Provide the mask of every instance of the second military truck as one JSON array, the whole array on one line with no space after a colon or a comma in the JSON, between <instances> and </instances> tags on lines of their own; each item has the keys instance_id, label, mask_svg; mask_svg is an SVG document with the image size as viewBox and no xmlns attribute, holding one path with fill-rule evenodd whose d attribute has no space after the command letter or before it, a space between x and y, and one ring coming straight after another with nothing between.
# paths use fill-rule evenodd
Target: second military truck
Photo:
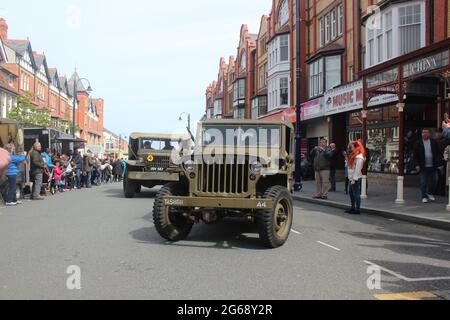
<instances>
[{"instance_id":1,"label":"second military truck","mask_svg":"<svg viewBox=\"0 0 450 320\"><path fill-rule=\"evenodd\" d=\"M182 152L184 146L189 146L189 142L190 138L185 135L133 133L130 137L129 148L129 159L126 163L126 171L124 175L123 186L124 194L126 198L133 198L136 194L141 192L141 187L153 188L158 185L163 185L169 182L175 182L179 181L179 175L168 170L172 165L171 158L179 152Z\"/></svg>"}]
</instances>

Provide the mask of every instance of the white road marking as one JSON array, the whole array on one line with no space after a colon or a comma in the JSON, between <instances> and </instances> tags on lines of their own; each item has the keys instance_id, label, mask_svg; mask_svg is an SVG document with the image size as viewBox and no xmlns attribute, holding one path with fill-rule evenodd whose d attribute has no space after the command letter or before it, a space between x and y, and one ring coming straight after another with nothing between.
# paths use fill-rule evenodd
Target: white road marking
<instances>
[{"instance_id":1,"label":"white road marking","mask_svg":"<svg viewBox=\"0 0 450 320\"><path fill-rule=\"evenodd\" d=\"M397 278L406 282L416 282L435 281L450 280L450 276L448 277L434 277L414 278L409 278L402 275L386 268L380 266L376 264L369 261L365 260L364 263L377 267L381 270L396 277Z\"/></svg>"},{"instance_id":2,"label":"white road marking","mask_svg":"<svg viewBox=\"0 0 450 320\"><path fill-rule=\"evenodd\" d=\"M301 235L303 234L293 229L291 229L292 232L299 235Z\"/></svg>"},{"instance_id":3,"label":"white road marking","mask_svg":"<svg viewBox=\"0 0 450 320\"><path fill-rule=\"evenodd\" d=\"M342 250L338 248L323 242L319 241L316 242L322 245L337 251L341 251Z\"/></svg>"}]
</instances>

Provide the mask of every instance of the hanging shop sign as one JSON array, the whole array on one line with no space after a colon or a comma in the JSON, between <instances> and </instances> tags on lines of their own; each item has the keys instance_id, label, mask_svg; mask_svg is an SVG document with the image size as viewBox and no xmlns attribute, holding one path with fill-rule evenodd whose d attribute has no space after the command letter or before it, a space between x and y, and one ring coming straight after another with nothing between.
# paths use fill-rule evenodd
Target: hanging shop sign
<instances>
[{"instance_id":1,"label":"hanging shop sign","mask_svg":"<svg viewBox=\"0 0 450 320\"><path fill-rule=\"evenodd\" d=\"M323 101L324 101L323 97L315 99L314 99L307 102L302 105L302 121L308 120L324 116Z\"/></svg>"},{"instance_id":2,"label":"hanging shop sign","mask_svg":"<svg viewBox=\"0 0 450 320\"><path fill-rule=\"evenodd\" d=\"M325 115L331 115L344 112L360 109L362 108L363 98L363 87L361 81L357 81L336 88L331 90L327 91L324 96L325 110Z\"/></svg>"}]
</instances>

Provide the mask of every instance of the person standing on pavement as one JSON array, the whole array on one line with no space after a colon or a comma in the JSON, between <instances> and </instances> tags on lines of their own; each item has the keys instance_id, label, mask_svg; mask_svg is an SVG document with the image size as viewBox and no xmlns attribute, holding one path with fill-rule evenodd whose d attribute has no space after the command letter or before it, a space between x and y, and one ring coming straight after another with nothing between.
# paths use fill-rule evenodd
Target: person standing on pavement
<instances>
[{"instance_id":1,"label":"person standing on pavement","mask_svg":"<svg viewBox=\"0 0 450 320\"><path fill-rule=\"evenodd\" d=\"M330 183L331 185L330 192L336 192L336 175L338 159L338 151L335 143L331 143L329 147L330 151L329 150L330 158Z\"/></svg>"},{"instance_id":2,"label":"person standing on pavement","mask_svg":"<svg viewBox=\"0 0 450 320\"><path fill-rule=\"evenodd\" d=\"M36 142L30 152L30 176L33 183L31 199L34 200L44 200L44 198L40 196L43 180L43 174L45 165L44 160L41 154L42 147L40 143Z\"/></svg>"},{"instance_id":3,"label":"person standing on pavement","mask_svg":"<svg viewBox=\"0 0 450 320\"><path fill-rule=\"evenodd\" d=\"M430 129L422 129L422 139L416 142L414 149L414 158L416 169L420 176L420 186L423 204L431 201L435 201L435 197L438 181L438 173L437 169L440 163L439 154L439 146L436 140L430 138ZM431 185L429 181L429 180L431 180Z\"/></svg>"},{"instance_id":4,"label":"person standing on pavement","mask_svg":"<svg viewBox=\"0 0 450 320\"><path fill-rule=\"evenodd\" d=\"M331 149L327 145L327 139L321 139L319 146L315 148L311 151L310 155L313 160L313 165L315 173L316 189L316 193L313 199L321 199L326 200L328 197L328 193L330 189L330 167Z\"/></svg>"},{"instance_id":5,"label":"person standing on pavement","mask_svg":"<svg viewBox=\"0 0 450 320\"><path fill-rule=\"evenodd\" d=\"M6 200L6 206L15 206L21 203L21 202L17 200L16 186L17 184L17 177L20 172L19 167L20 163L26 161L26 155L15 155L15 146L12 144L8 144L6 149L9 153L11 161L8 167L6 174L8 181L9 186L7 195Z\"/></svg>"},{"instance_id":6,"label":"person standing on pavement","mask_svg":"<svg viewBox=\"0 0 450 320\"><path fill-rule=\"evenodd\" d=\"M45 152L42 153L42 156L45 160L46 165L49 173L50 172L53 170L54 166L52 159L52 156L50 148L46 148Z\"/></svg>"},{"instance_id":7,"label":"person standing on pavement","mask_svg":"<svg viewBox=\"0 0 450 320\"><path fill-rule=\"evenodd\" d=\"M445 196L446 192L446 171L447 163L444 159L444 153L446 149L446 148L449 144L449 140L446 139L441 128L439 128L436 133L436 140L438 144L439 148L439 153L438 157L439 159L438 176L439 174L437 190L437 195L444 196Z\"/></svg>"},{"instance_id":8,"label":"person standing on pavement","mask_svg":"<svg viewBox=\"0 0 450 320\"><path fill-rule=\"evenodd\" d=\"M91 152L88 150L87 154L83 156L83 168L84 186L87 188L92 188L91 182L93 163L93 161L91 157Z\"/></svg>"},{"instance_id":9,"label":"person standing on pavement","mask_svg":"<svg viewBox=\"0 0 450 320\"><path fill-rule=\"evenodd\" d=\"M360 215L361 199L361 183L362 179L364 164L366 160L366 155L365 150L362 144L358 141L351 142L351 153L348 157L348 178L350 182L349 190L351 203L351 209L345 213Z\"/></svg>"},{"instance_id":10,"label":"person standing on pavement","mask_svg":"<svg viewBox=\"0 0 450 320\"><path fill-rule=\"evenodd\" d=\"M83 160L80 154L79 150L75 150L74 154L72 158L72 161L74 164L75 165L73 169L75 174L75 185L74 189L80 189L81 187L81 173L83 169Z\"/></svg>"}]
</instances>

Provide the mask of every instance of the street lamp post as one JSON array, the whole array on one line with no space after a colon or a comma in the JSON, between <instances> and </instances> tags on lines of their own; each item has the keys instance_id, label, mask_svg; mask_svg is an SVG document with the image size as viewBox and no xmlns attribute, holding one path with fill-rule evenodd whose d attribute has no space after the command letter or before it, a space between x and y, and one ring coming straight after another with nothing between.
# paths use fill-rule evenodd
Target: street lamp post
<instances>
[{"instance_id":1,"label":"street lamp post","mask_svg":"<svg viewBox=\"0 0 450 320\"><path fill-rule=\"evenodd\" d=\"M88 83L87 93L89 94L93 91L91 87L90 83L88 79L82 78L76 79L74 75L73 99L73 107L72 122L73 120L72 129L72 133L75 140L76 136L76 111L77 97L78 89L77 91L78 84L82 82L83 81L87 81Z\"/></svg>"},{"instance_id":2,"label":"street lamp post","mask_svg":"<svg viewBox=\"0 0 450 320\"><path fill-rule=\"evenodd\" d=\"M191 131L191 115L188 113L184 112L180 115L179 120L179 121L183 121L183 115L187 115L188 119L187 117L188 121L188 125L187 128L190 133Z\"/></svg>"},{"instance_id":3,"label":"street lamp post","mask_svg":"<svg viewBox=\"0 0 450 320\"><path fill-rule=\"evenodd\" d=\"M302 184L301 169L301 149L302 151L301 120L302 107L301 104L301 76L302 72L301 67L301 48L300 50L301 42L301 16L300 0L296 0L296 66L296 80L297 84L296 93L296 133L295 138L296 142L295 157L295 176L294 191L301 191L303 186Z\"/></svg>"}]
</instances>

